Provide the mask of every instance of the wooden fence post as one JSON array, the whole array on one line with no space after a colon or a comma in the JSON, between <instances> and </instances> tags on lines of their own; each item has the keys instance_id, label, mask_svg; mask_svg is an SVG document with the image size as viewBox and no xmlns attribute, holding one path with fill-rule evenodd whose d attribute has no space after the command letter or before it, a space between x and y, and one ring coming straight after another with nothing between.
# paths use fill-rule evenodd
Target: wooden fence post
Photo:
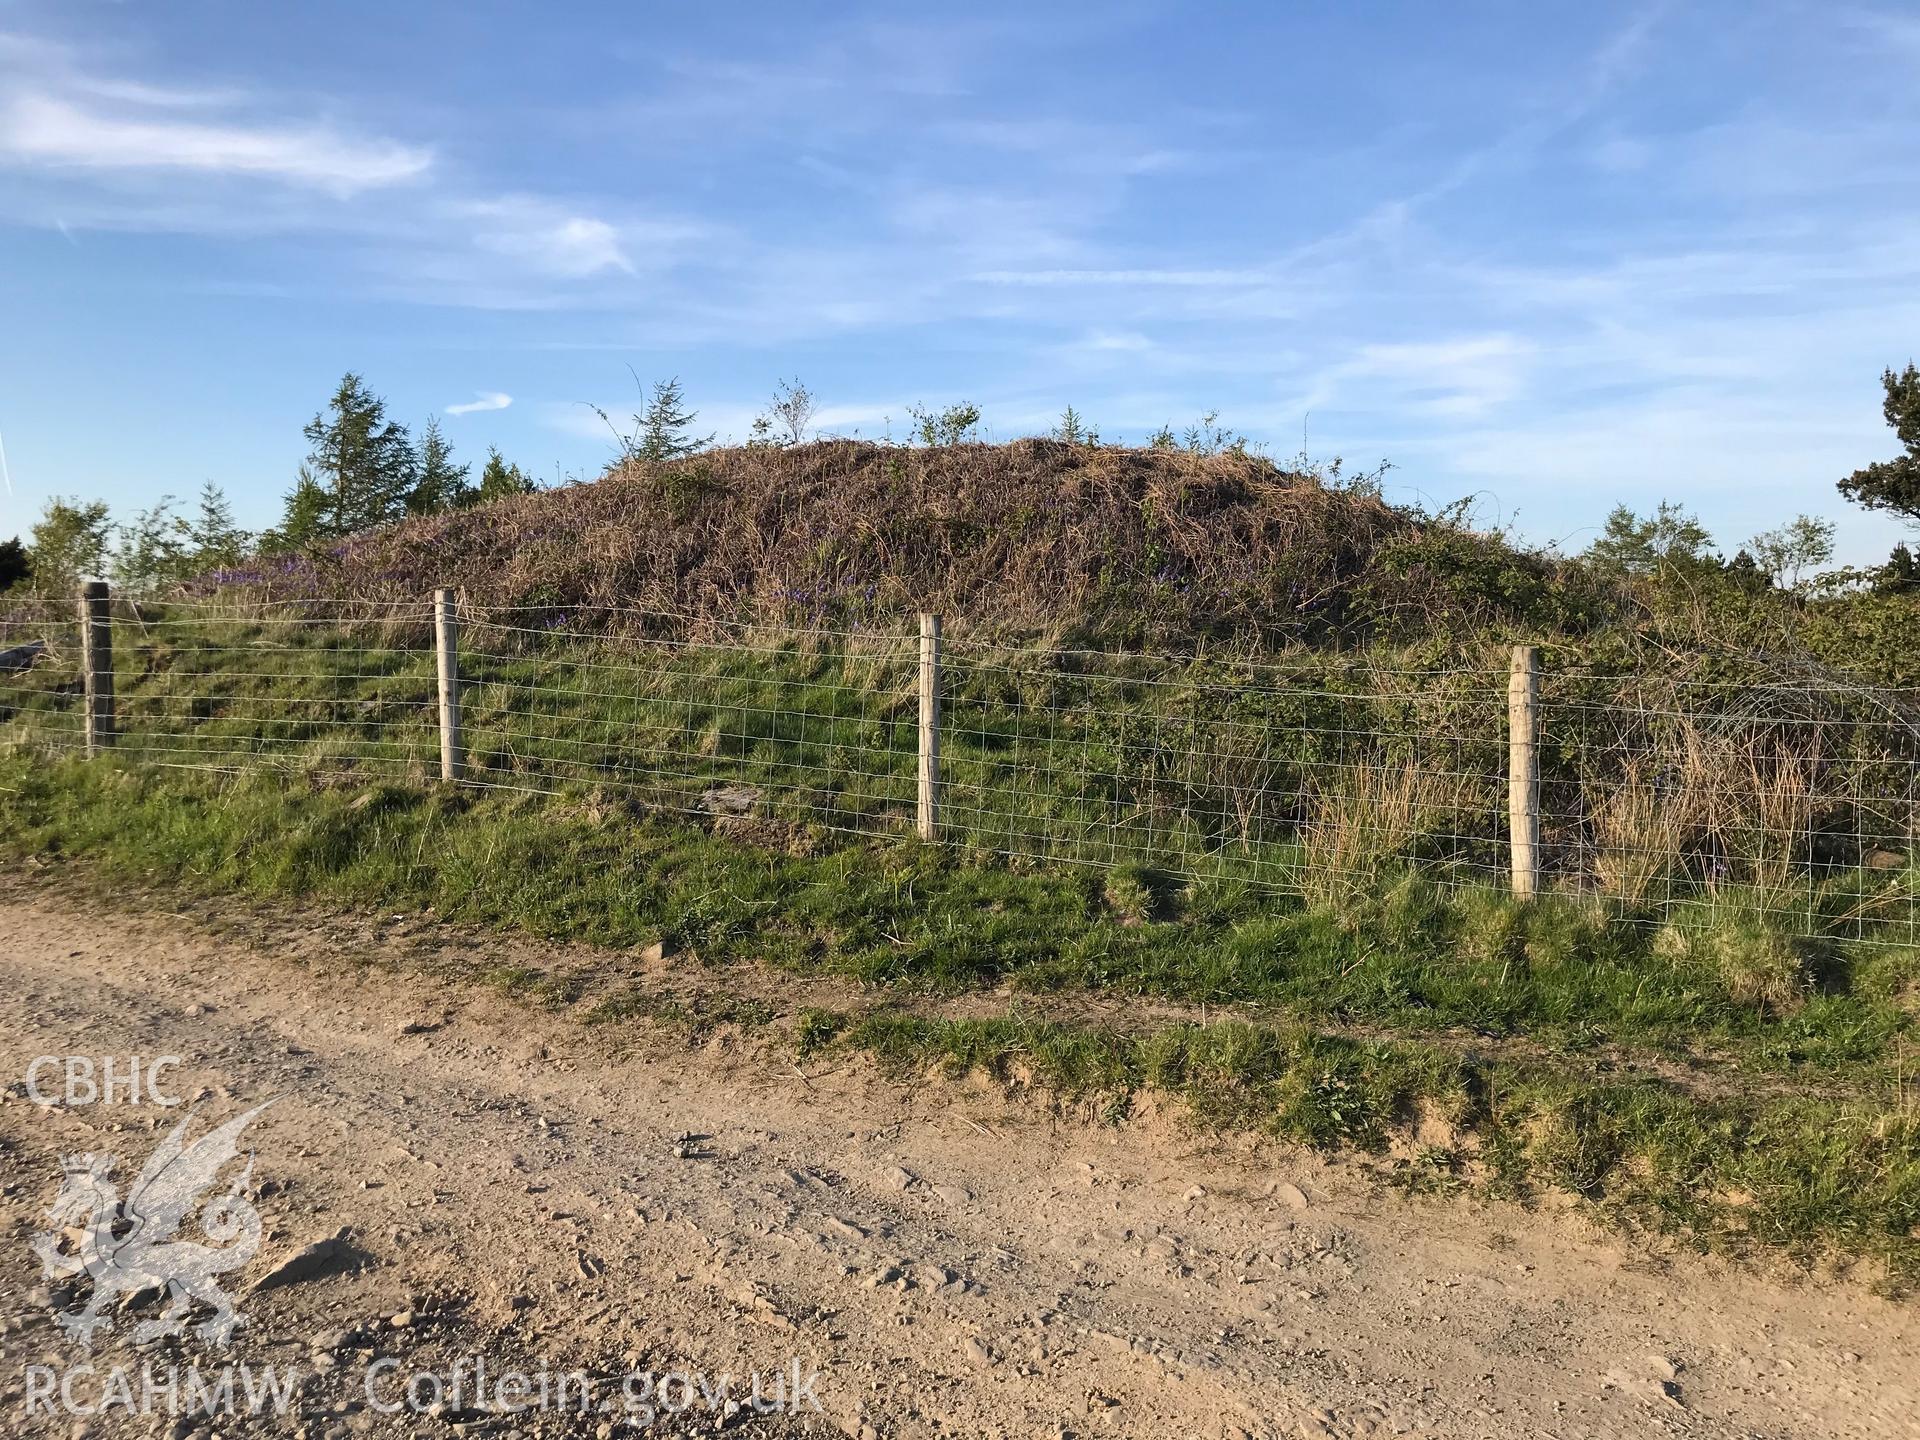
<instances>
[{"instance_id":1,"label":"wooden fence post","mask_svg":"<svg viewBox=\"0 0 1920 1440\"><path fill-rule=\"evenodd\" d=\"M1540 874L1539 835L1538 686L1538 655L1534 646L1517 645L1512 648L1508 695L1509 773L1508 797L1512 892L1517 899L1531 899L1538 893Z\"/></svg>"},{"instance_id":2,"label":"wooden fence post","mask_svg":"<svg viewBox=\"0 0 1920 1440\"><path fill-rule=\"evenodd\" d=\"M920 840L932 842L938 839L940 656L941 621L939 615L923 613L920 617L918 782L917 829Z\"/></svg>"},{"instance_id":3,"label":"wooden fence post","mask_svg":"<svg viewBox=\"0 0 1920 1440\"><path fill-rule=\"evenodd\" d=\"M115 702L110 589L105 581L90 581L82 586L79 603L84 675L85 725L85 751L90 756L114 745L117 732Z\"/></svg>"},{"instance_id":4,"label":"wooden fence post","mask_svg":"<svg viewBox=\"0 0 1920 1440\"><path fill-rule=\"evenodd\" d=\"M434 603L438 680L438 700L442 780L456 783L464 778L465 765L461 729L458 654L458 634L454 590L443 588L435 590Z\"/></svg>"}]
</instances>

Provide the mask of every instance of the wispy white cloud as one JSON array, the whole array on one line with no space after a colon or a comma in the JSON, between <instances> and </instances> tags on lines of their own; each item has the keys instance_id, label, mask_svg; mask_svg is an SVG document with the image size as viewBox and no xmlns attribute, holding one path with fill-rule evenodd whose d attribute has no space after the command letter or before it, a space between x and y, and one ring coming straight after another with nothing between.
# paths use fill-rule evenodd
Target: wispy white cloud
<instances>
[{"instance_id":1,"label":"wispy white cloud","mask_svg":"<svg viewBox=\"0 0 1920 1440\"><path fill-rule=\"evenodd\" d=\"M591 275L606 268L633 273L634 265L622 246L618 230L607 221L592 216L570 216L539 237L542 258L559 273L569 275Z\"/></svg>"},{"instance_id":2,"label":"wispy white cloud","mask_svg":"<svg viewBox=\"0 0 1920 1440\"><path fill-rule=\"evenodd\" d=\"M981 268L998 268L1015 259L1029 257L1057 262L1078 258L1082 223L1077 207L1059 194L987 185L960 186L939 183L901 185L886 205L886 219L905 235L938 241L946 258L961 260Z\"/></svg>"},{"instance_id":3,"label":"wispy white cloud","mask_svg":"<svg viewBox=\"0 0 1920 1440\"><path fill-rule=\"evenodd\" d=\"M512 397L504 392L476 392L478 398L472 401L456 403L445 407L445 413L451 416L506 410L512 403Z\"/></svg>"},{"instance_id":4,"label":"wispy white cloud","mask_svg":"<svg viewBox=\"0 0 1920 1440\"><path fill-rule=\"evenodd\" d=\"M1588 160L1595 168L1610 174L1629 174L1643 170L1652 158L1655 148L1647 141L1629 136L1613 135L1594 145L1588 152Z\"/></svg>"},{"instance_id":5,"label":"wispy white cloud","mask_svg":"<svg viewBox=\"0 0 1920 1440\"><path fill-rule=\"evenodd\" d=\"M1369 407L1379 404L1384 394L1395 407L1438 418L1479 417L1514 398L1522 389L1526 368L1537 349L1531 342L1510 334L1498 333L1428 341L1369 344L1322 372L1296 406L1300 413L1343 402L1352 405L1357 384L1367 387Z\"/></svg>"},{"instance_id":6,"label":"wispy white cloud","mask_svg":"<svg viewBox=\"0 0 1920 1440\"><path fill-rule=\"evenodd\" d=\"M662 134L697 135L709 143L755 134L779 136L786 145L811 145L897 126L902 102L921 107L964 98L974 85L970 64L1012 37L1005 23L970 19L958 21L854 22L814 27L808 41L778 55L717 58L685 53L647 59L648 68L657 67L638 98L620 102L611 113L603 102L582 111L578 119L602 143L610 129L630 129L651 139Z\"/></svg>"},{"instance_id":7,"label":"wispy white cloud","mask_svg":"<svg viewBox=\"0 0 1920 1440\"><path fill-rule=\"evenodd\" d=\"M1746 538L1796 512L1826 513L1839 522L1843 558L1850 564L1881 560L1892 538L1889 523L1838 503L1833 483L1859 464L1862 424L1869 419L1870 398L1786 411L1771 392L1744 396L1709 387L1678 387L1655 393L1589 401L1542 416L1507 417L1502 423L1421 437L1398 447L1397 457L1420 473L1467 477L1528 532L1578 551L1595 537L1610 506L1620 502L1646 512L1662 500L1677 500L1702 517L1720 544L1730 551Z\"/></svg>"},{"instance_id":8,"label":"wispy white cloud","mask_svg":"<svg viewBox=\"0 0 1920 1440\"><path fill-rule=\"evenodd\" d=\"M116 115L48 95L22 94L0 109L0 157L21 164L117 171L176 170L263 177L345 195L414 180L433 163L430 149L390 141L353 139L326 128L182 120L171 114Z\"/></svg>"},{"instance_id":9,"label":"wispy white cloud","mask_svg":"<svg viewBox=\"0 0 1920 1440\"><path fill-rule=\"evenodd\" d=\"M515 195L460 203L459 210L473 220L474 243L481 248L519 261L534 270L563 279L582 279L606 273L633 275L646 263L657 261L664 253L707 233L705 227L689 223L630 219L617 222L565 203L535 196Z\"/></svg>"},{"instance_id":10,"label":"wispy white cloud","mask_svg":"<svg viewBox=\"0 0 1920 1440\"><path fill-rule=\"evenodd\" d=\"M302 102L215 86L198 88L97 71L77 52L56 43L0 32L0 205L9 221L54 227L68 239L90 230L256 237L303 235L321 239L335 268L328 281L363 295L492 309L546 309L578 304L590 287L616 285L671 263L695 235L711 241L712 227L671 217L636 215L597 196L564 199L523 192L497 193L443 167L433 146L304 118ZM280 293L299 294L302 276Z\"/></svg>"},{"instance_id":11,"label":"wispy white cloud","mask_svg":"<svg viewBox=\"0 0 1920 1440\"><path fill-rule=\"evenodd\" d=\"M1857 37L1862 49L1874 54L1889 48L1904 53L1908 58L1920 60L1920 18L1908 13L1898 13L1880 10L1843 11L1836 17L1843 33L1850 32Z\"/></svg>"},{"instance_id":12,"label":"wispy white cloud","mask_svg":"<svg viewBox=\"0 0 1920 1440\"><path fill-rule=\"evenodd\" d=\"M1121 332L1096 330L1083 337L1078 346L1088 352L1138 354L1153 350L1153 342L1145 335L1135 332Z\"/></svg>"},{"instance_id":13,"label":"wispy white cloud","mask_svg":"<svg viewBox=\"0 0 1920 1440\"><path fill-rule=\"evenodd\" d=\"M114 102L167 109L192 111L245 106L248 100L246 92L230 88L194 89L166 86L120 77L99 75L64 67L61 71L65 91Z\"/></svg>"},{"instance_id":14,"label":"wispy white cloud","mask_svg":"<svg viewBox=\"0 0 1920 1440\"><path fill-rule=\"evenodd\" d=\"M1672 7L1671 0L1656 0L1642 8L1611 34L1590 59L1581 91L1574 102L1576 108L1584 108L1598 100L1629 77L1643 62L1654 34Z\"/></svg>"},{"instance_id":15,"label":"wispy white cloud","mask_svg":"<svg viewBox=\"0 0 1920 1440\"><path fill-rule=\"evenodd\" d=\"M1089 268L1083 269L998 270L978 272L969 278L981 284L1034 287L1162 287L1187 288L1242 288L1263 283L1272 278L1263 271L1239 269Z\"/></svg>"},{"instance_id":16,"label":"wispy white cloud","mask_svg":"<svg viewBox=\"0 0 1920 1440\"><path fill-rule=\"evenodd\" d=\"M1625 83L1642 63L1651 39L1671 7L1668 0L1655 0L1627 19L1571 74L1520 113L1520 117L1483 142L1469 147L1443 164L1414 191L1380 201L1348 231L1360 234L1375 228L1404 229L1417 214L1472 185L1501 172L1524 172L1550 143L1589 119Z\"/></svg>"},{"instance_id":17,"label":"wispy white cloud","mask_svg":"<svg viewBox=\"0 0 1920 1440\"><path fill-rule=\"evenodd\" d=\"M1142 125L1105 124L1057 117L1021 118L998 117L945 122L930 131L938 138L964 147L1009 152L1031 162L1078 175L1146 176L1216 168L1240 158L1215 146L1204 149L1167 143L1152 128Z\"/></svg>"}]
</instances>

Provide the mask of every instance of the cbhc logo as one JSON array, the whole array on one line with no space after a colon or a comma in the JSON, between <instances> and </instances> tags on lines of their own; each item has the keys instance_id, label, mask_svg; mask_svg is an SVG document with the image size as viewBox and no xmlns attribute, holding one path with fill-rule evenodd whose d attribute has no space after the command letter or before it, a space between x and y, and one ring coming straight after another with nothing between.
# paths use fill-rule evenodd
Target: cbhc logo
<instances>
[{"instance_id":1,"label":"cbhc logo","mask_svg":"<svg viewBox=\"0 0 1920 1440\"><path fill-rule=\"evenodd\" d=\"M180 1056L162 1056L144 1060L139 1056L116 1057L62 1056L40 1055L30 1063L25 1074L28 1097L44 1108L113 1104L178 1106L181 1100L162 1091L161 1073L180 1065Z\"/></svg>"}]
</instances>

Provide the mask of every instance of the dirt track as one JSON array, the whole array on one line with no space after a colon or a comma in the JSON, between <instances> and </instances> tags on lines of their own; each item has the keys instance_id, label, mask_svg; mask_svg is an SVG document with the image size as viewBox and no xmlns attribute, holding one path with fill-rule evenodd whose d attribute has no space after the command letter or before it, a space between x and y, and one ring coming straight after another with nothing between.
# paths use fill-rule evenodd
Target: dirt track
<instances>
[{"instance_id":1,"label":"dirt track","mask_svg":"<svg viewBox=\"0 0 1920 1440\"><path fill-rule=\"evenodd\" d=\"M130 1174L183 1112L121 1106L42 1109L19 1086L35 1055L181 1055L164 1086L196 1107L196 1128L280 1096L247 1133L266 1240L250 1276L296 1245L347 1229L347 1268L253 1295L231 1282L248 1322L228 1356L312 1367L298 1416L221 1422L219 1434L613 1434L607 1414L490 1417L469 1408L386 1417L356 1403L366 1363L391 1354L413 1370L471 1353L612 1374L640 1366L730 1373L816 1366L823 1417L731 1419L740 1432L1030 1436L1431 1435L1438 1436L1920 1436L1920 1327L1913 1311L1847 1285L1744 1274L1688 1257L1655 1259L1564 1214L1382 1194L1348 1171L1263 1141L1217 1141L1152 1113L1115 1127L1066 1124L987 1085L897 1084L857 1063L802 1073L784 1056L722 1036L696 1050L649 1026L592 1031L491 993L358 965L364 935L267 925L243 939L185 917L128 919L42 893L0 889L0 1073L13 1084L0 1111L0 1424L10 1433L69 1434L73 1421L23 1417L24 1366L73 1363L28 1239L46 1226L65 1152L111 1151ZM169 1433L166 1422L96 1418L90 1435ZM126 1317L92 1359L125 1354ZM712 1428L695 1409L659 1429Z\"/></svg>"}]
</instances>

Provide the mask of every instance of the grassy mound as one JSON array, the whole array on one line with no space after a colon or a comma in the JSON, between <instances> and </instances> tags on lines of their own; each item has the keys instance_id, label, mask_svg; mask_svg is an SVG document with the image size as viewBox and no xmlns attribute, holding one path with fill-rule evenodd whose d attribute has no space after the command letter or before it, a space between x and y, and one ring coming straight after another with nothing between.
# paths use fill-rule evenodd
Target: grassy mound
<instances>
[{"instance_id":1,"label":"grassy mound","mask_svg":"<svg viewBox=\"0 0 1920 1440\"><path fill-rule=\"evenodd\" d=\"M1181 1094L1210 1122L1258 1125L1312 1144L1387 1148L1437 1113L1456 1138L1403 1157L1403 1184L1567 1192L1712 1241L1869 1256L1904 1274L1920 1270L1920 1129L1905 1091L1920 980L1911 808L1920 726L1902 696L1771 660L1764 644L1797 601L1735 585L1684 591L1647 634L1590 573L1247 457L1027 443L906 449L848 442L708 453L205 576L189 600L123 605L117 627L118 754L75 758L81 702L72 604L62 598L0 616L0 643L46 647L0 682L0 854L82 860L115 876L254 894L317 895L622 946L664 941L707 964L771 964L796 985L857 982L873 1006L811 1015L805 1043L855 1045L906 1064L977 1066L1067 1089ZM1545 644L1541 757L1548 898L1519 907L1504 896L1505 661L1489 634ZM953 616L943 673L942 847L913 843L917 661L910 611ZM439 786L429 590L459 587L467 785ZM927 1014L920 1000L1016 992L1015 1018ZM612 1019L658 1000L560 996L529 971L514 987ZM1811 618L1866 625L1849 653L1897 634L1889 617L1832 608Z\"/></svg>"},{"instance_id":2,"label":"grassy mound","mask_svg":"<svg viewBox=\"0 0 1920 1440\"><path fill-rule=\"evenodd\" d=\"M419 599L436 586L458 586L469 603L489 607L621 607L676 616L685 634L739 619L845 627L930 608L997 631L1106 645L1142 643L1184 650L1207 638L1255 646L1427 624L1465 607L1484 622L1535 604L1554 587L1549 567L1494 540L1449 528L1442 534L1364 491L1340 489L1250 455L1165 452L1023 440L1011 444L911 448L832 440L789 449L719 449L663 465L629 465L595 482L409 522L348 540L323 553L266 558L201 581L200 593L256 593L273 598ZM1464 570L1475 576L1467 600L1458 579Z\"/></svg>"}]
</instances>

